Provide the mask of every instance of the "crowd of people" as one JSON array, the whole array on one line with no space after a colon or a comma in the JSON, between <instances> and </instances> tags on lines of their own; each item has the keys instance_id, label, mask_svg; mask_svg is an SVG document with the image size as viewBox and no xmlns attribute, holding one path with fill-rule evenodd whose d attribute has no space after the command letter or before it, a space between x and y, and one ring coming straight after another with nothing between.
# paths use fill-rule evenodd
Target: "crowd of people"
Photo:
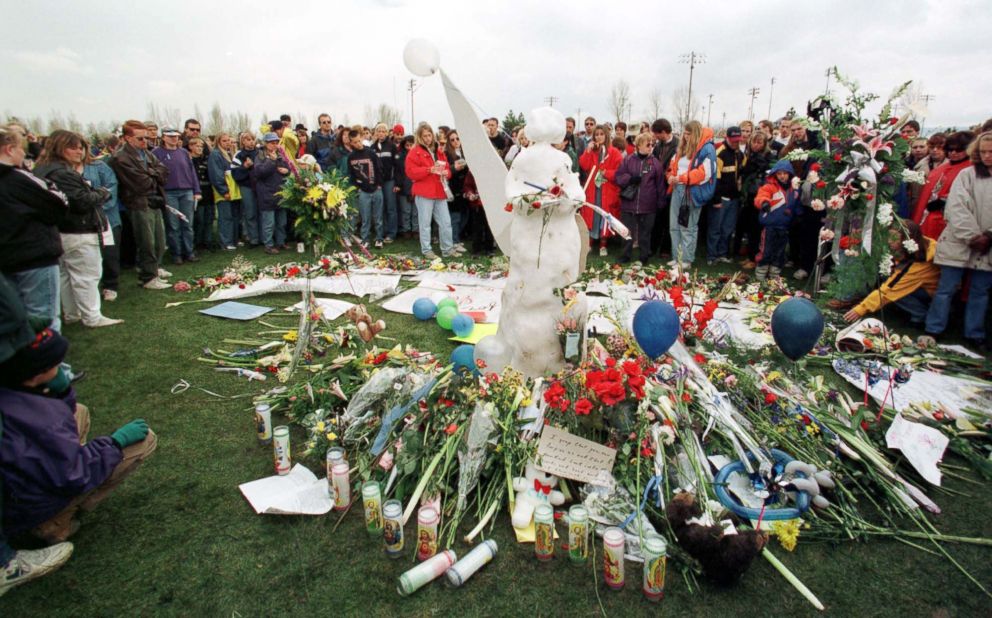
<instances>
[{"instance_id":1,"label":"crowd of people","mask_svg":"<svg viewBox=\"0 0 992 618\"><path fill-rule=\"evenodd\" d=\"M0 271L0 428L0 474L3 514L0 541L0 592L52 570L68 559L79 510L89 510L155 450L155 436L140 418L109 435L87 441L88 410L76 401L72 384L84 376L64 362L69 342L60 334L64 324L78 322L91 329L121 324L103 312L117 298L124 273L137 272L137 283L145 290L169 289L166 254L173 265L198 262L201 251L235 251L244 246L277 255L295 242L293 218L282 205L279 192L286 177L298 166L335 172L357 189L352 229L368 250L384 249L399 238L416 239L426 258L458 258L464 254L491 255L497 250L457 129L420 123L410 135L402 125L335 127L329 114L320 114L313 132L285 115L269 122L262 133L202 135L200 121L189 118L180 129L131 119L96 145L72 131L58 130L38 139L16 122L0 127ZM616 238L606 218L587 206L580 209L592 249L621 262L661 260L684 269L695 263L700 236L707 264L734 263L763 280L793 266L795 279L804 280L815 270L824 212L812 207L807 178L812 159L791 160L790 151L816 149L819 136L802 117L739 123L719 133L692 119L677 134L667 119L640 124L635 133L624 122L608 123L586 116L581 129L568 117L564 141L555 146L569 155L585 189L585 201L620 219L631 232L629 239ZM895 201L902 225L891 227L889 246L896 263L891 276L876 290L828 303L852 321L891 303L908 314L910 322L935 338L944 335L956 306L963 307L964 339L986 352L987 297L992 282L992 120L972 130L921 137L919 124L909 121L900 136L910 143L906 166L925 175L924 185L901 185ZM525 126L503 132L496 117L483 120L491 144L508 166L529 144ZM5 541L28 531L51 545L45 549L14 551Z\"/></svg>"}]
</instances>

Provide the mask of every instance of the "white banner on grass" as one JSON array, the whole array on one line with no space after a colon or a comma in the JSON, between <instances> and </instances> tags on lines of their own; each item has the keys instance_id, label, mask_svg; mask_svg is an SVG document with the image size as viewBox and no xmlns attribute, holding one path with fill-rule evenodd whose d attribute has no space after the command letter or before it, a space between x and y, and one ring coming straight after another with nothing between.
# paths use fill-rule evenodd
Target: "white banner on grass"
<instances>
[{"instance_id":1,"label":"white banner on grass","mask_svg":"<svg viewBox=\"0 0 992 618\"><path fill-rule=\"evenodd\" d=\"M400 274L352 274L347 276L343 275L318 277L309 280L309 289L313 294L346 294L362 297L369 295L379 297L395 292L401 278ZM307 290L308 282L307 278L279 279L264 278L247 285L243 288L233 286L217 290L206 299L212 301L252 297L273 293L300 292Z\"/></svg>"},{"instance_id":2,"label":"white banner on grass","mask_svg":"<svg viewBox=\"0 0 992 618\"><path fill-rule=\"evenodd\" d=\"M492 287L487 287L479 285L449 286L437 281L426 281L419 286L408 290L386 301L382 306L386 310L398 313L411 314L413 305L416 300L423 297L430 297L440 291L446 293L455 299L461 312L484 312L486 317L481 322L486 323L498 323L500 310L502 290Z\"/></svg>"}]
</instances>

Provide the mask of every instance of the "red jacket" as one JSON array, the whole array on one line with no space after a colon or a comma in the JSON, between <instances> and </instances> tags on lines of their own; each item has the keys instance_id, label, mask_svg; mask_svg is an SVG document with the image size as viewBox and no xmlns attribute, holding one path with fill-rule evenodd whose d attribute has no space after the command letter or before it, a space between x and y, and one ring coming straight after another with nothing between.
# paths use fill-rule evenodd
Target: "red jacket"
<instances>
[{"instance_id":1,"label":"red jacket","mask_svg":"<svg viewBox=\"0 0 992 618\"><path fill-rule=\"evenodd\" d=\"M946 200L952 185L958 173L972 164L969 158L957 163L953 163L948 160L935 168L930 172L926 183L921 190L919 199L912 216L912 220L920 225L924 236L932 238L939 238L947 224L942 211L927 212L926 207L932 198Z\"/></svg>"},{"instance_id":2,"label":"red jacket","mask_svg":"<svg viewBox=\"0 0 992 618\"><path fill-rule=\"evenodd\" d=\"M430 172L435 160L424 146L418 144L408 152L405 161L405 172L407 176L413 183L411 191L413 195L435 200L446 200L446 195L439 176ZM436 160L447 163L447 159L442 149L436 149ZM446 178L451 178L450 166L446 170Z\"/></svg>"},{"instance_id":3,"label":"red jacket","mask_svg":"<svg viewBox=\"0 0 992 618\"><path fill-rule=\"evenodd\" d=\"M619 217L620 198L619 200L620 188L615 182L616 172L622 162L623 158L619 150L609 145L605 159L599 164L599 154L595 151L585 150L579 160L580 168L589 174L595 166L597 172L602 171L606 178L607 182L601 186L602 200L601 207L609 213ZM595 203L596 188L594 178L587 183L586 190L586 202ZM594 213L589 207L582 207L581 213L586 225L591 229L594 219ZM612 232L607 228L607 237Z\"/></svg>"}]
</instances>

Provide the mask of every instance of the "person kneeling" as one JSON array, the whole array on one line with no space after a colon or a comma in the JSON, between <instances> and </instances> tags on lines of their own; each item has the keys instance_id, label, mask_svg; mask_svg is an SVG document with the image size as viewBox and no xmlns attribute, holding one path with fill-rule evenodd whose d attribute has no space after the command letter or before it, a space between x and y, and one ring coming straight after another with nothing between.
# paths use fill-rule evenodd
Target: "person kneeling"
<instances>
[{"instance_id":1,"label":"person kneeling","mask_svg":"<svg viewBox=\"0 0 992 618\"><path fill-rule=\"evenodd\" d=\"M49 543L62 543L77 530L79 525L75 517L79 510L90 511L155 450L158 440L143 419L133 420L109 435L86 441L90 422L88 408L75 402L75 392L66 379L59 380L59 366L68 349L68 340L47 327L29 344L0 366L0 412L3 424L0 439L0 477L3 489L2 534L8 538L28 531Z\"/></svg>"}]
</instances>

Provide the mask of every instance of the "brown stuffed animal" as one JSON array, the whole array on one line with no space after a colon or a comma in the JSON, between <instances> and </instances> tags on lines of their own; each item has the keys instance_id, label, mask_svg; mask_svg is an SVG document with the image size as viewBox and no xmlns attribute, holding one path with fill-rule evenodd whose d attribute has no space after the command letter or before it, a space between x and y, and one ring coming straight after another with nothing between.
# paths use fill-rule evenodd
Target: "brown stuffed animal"
<instances>
[{"instance_id":1,"label":"brown stuffed animal","mask_svg":"<svg viewBox=\"0 0 992 618\"><path fill-rule=\"evenodd\" d=\"M768 539L767 532L750 530L727 535L719 525L705 526L696 523L688 524L687 521L702 514L693 494L685 492L676 495L668 504L666 508L667 519L682 549L699 561L706 576L721 585L730 585L739 580L756 556L761 553Z\"/></svg>"},{"instance_id":2,"label":"brown stuffed animal","mask_svg":"<svg viewBox=\"0 0 992 618\"><path fill-rule=\"evenodd\" d=\"M373 322L364 305L355 305L348 310L345 314L355 325L359 335L362 340L367 343L371 341L375 336L385 328L385 322L381 319Z\"/></svg>"}]
</instances>

